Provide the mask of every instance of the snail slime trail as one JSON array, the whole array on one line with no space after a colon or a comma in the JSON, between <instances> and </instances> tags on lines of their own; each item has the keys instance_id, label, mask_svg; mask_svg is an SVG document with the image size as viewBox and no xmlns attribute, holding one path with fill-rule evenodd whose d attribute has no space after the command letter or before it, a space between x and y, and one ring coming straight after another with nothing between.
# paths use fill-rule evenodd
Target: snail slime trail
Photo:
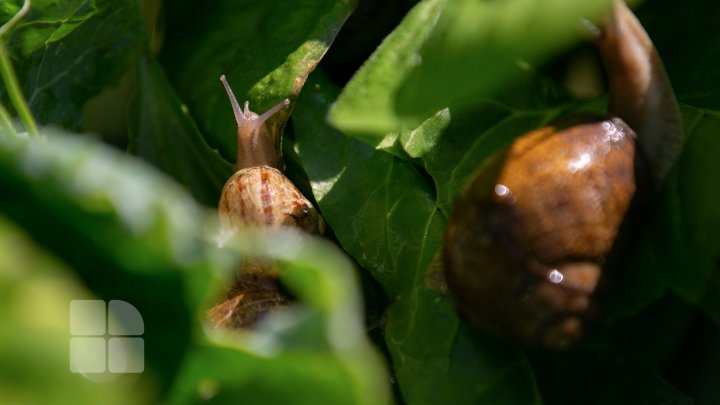
<instances>
[{"instance_id":1,"label":"snail slime trail","mask_svg":"<svg viewBox=\"0 0 720 405\"><path fill-rule=\"evenodd\" d=\"M287 98L261 115L249 111L249 102L244 102L244 109L241 108L224 76L220 77L229 98L238 128L238 150L236 171L228 180L223 188L218 207L221 225L224 231L234 233L252 226L270 230L286 227L293 227L311 234L323 234L324 222L312 204L281 171L280 153L276 148L278 133L271 133L267 120L291 103ZM249 328L274 308L290 303L290 299L279 286L278 279L279 269L275 263L250 259L243 262L238 266L235 279L222 300L208 311L208 317L217 327L236 328Z\"/></svg>"},{"instance_id":2,"label":"snail slime trail","mask_svg":"<svg viewBox=\"0 0 720 405\"><path fill-rule=\"evenodd\" d=\"M622 1L614 1L611 12L595 40L607 71L610 96L608 116L576 115L518 137L507 150L493 158L473 175L466 189L457 200L446 231L443 249L444 270L449 289L462 313L473 324L486 332L530 346L558 349L566 348L582 338L597 316L610 263L621 249L632 222L628 212L644 201L644 196L659 188L680 151L683 133L678 107L661 61L642 26Z\"/></svg>"}]
</instances>

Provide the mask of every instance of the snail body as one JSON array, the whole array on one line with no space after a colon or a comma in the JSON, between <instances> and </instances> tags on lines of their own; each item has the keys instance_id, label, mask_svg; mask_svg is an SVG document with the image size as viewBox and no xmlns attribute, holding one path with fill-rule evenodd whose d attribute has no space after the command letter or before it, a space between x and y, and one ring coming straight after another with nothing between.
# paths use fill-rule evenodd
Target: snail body
<instances>
[{"instance_id":1,"label":"snail body","mask_svg":"<svg viewBox=\"0 0 720 405\"><path fill-rule=\"evenodd\" d=\"M597 316L609 260L623 248L623 231L632 227L633 219L628 212L643 201L651 189L659 187L679 150L682 135L681 122L674 97L661 63L640 24L621 1L615 1L610 19L597 42L610 77L610 116L581 115L569 118L518 137L507 150L494 157L473 176L466 190L457 200L447 228L443 248L444 270L449 289L460 309L471 323L488 332L528 345L554 349L565 348L580 339Z\"/></svg>"},{"instance_id":2,"label":"snail body","mask_svg":"<svg viewBox=\"0 0 720 405\"><path fill-rule=\"evenodd\" d=\"M267 120L290 103L287 98L261 115L251 112L247 101L242 110L224 76L220 77L231 102L238 127L238 154L236 167L237 171L228 179L223 188L218 207L222 230L231 233L251 227L273 230L283 227L290 227L312 234L323 234L324 222L312 204L280 170L281 162L277 148L277 135L267 126ZM255 260L246 260L239 266L235 280L222 301L209 310L208 317L217 326L231 328L249 328L273 308L289 304L290 299L281 289L277 280L279 270L274 263Z\"/></svg>"}]
</instances>

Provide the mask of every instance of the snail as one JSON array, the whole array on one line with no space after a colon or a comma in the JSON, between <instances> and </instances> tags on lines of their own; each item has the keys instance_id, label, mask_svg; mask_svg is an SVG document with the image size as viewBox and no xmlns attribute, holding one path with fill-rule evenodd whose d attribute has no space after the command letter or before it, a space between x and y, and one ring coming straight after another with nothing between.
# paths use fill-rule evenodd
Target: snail
<instances>
[{"instance_id":1,"label":"snail","mask_svg":"<svg viewBox=\"0 0 720 405\"><path fill-rule=\"evenodd\" d=\"M234 232L250 226L271 230L290 226L311 234L323 234L324 222L312 204L281 171L281 161L277 146L278 137L267 124L268 119L291 103L285 99L261 115L251 112L247 100L241 109L224 75L220 78L230 100L238 129L238 150L236 171L227 181L223 188L218 206L221 228L227 232ZM236 279L223 301L211 308L207 315L216 326L232 328L249 328L272 309L289 303L290 299L277 282L278 270L274 264L257 260L246 260L239 268Z\"/></svg>"},{"instance_id":2,"label":"snail","mask_svg":"<svg viewBox=\"0 0 720 405\"><path fill-rule=\"evenodd\" d=\"M608 270L621 251L636 220L634 214L662 184L681 148L683 133L679 110L662 63L643 27L623 2L615 0L607 20L595 39L608 76L610 98L607 116L576 115L516 138L508 149L491 158L473 175L466 188L457 199L447 226L442 252L444 273L449 290L461 312L473 325L487 332L528 346L559 350L568 347L582 338L597 317L605 288Z\"/></svg>"}]
</instances>

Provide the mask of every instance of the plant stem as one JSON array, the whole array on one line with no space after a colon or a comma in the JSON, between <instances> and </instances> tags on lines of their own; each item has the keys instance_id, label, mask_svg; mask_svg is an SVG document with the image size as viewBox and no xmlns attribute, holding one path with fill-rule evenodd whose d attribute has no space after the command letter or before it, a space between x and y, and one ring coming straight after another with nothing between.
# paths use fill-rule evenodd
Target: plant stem
<instances>
[{"instance_id":1,"label":"plant stem","mask_svg":"<svg viewBox=\"0 0 720 405\"><path fill-rule=\"evenodd\" d=\"M8 94L13 105L21 121L30 135L33 137L38 137L38 130L35 122L19 87L15 73L3 42L0 38L0 75L7 88Z\"/></svg>"},{"instance_id":2,"label":"plant stem","mask_svg":"<svg viewBox=\"0 0 720 405\"><path fill-rule=\"evenodd\" d=\"M12 29L17 22L28 12L31 6L31 0L25 0L23 5L19 11L8 21L0 27L0 38Z\"/></svg>"},{"instance_id":3,"label":"plant stem","mask_svg":"<svg viewBox=\"0 0 720 405\"><path fill-rule=\"evenodd\" d=\"M17 82L17 78L3 41L2 36L9 32L22 17L29 11L31 4L31 0L25 0L21 9L10 20L0 27L0 76L5 84L11 101L23 124L30 135L34 137L38 136L37 126L31 114ZM14 130L7 111L0 105L0 128L8 127L13 133Z\"/></svg>"}]
</instances>

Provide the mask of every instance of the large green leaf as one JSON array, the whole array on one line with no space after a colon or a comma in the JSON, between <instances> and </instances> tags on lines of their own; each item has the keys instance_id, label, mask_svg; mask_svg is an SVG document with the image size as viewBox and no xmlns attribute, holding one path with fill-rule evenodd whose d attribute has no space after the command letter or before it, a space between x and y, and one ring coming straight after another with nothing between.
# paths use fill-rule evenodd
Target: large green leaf
<instances>
[{"instance_id":1,"label":"large green leaf","mask_svg":"<svg viewBox=\"0 0 720 405\"><path fill-rule=\"evenodd\" d=\"M266 2L226 0L189 9L184 18L191 23L176 20L177 26L169 26L170 35L177 35L166 50L163 61L179 93L188 105L210 145L218 149L228 161L235 161L237 143L235 125L230 105L218 79L224 73L240 102L249 99L251 111L261 113L285 98L296 99L307 77L328 49L339 29L354 7L355 1L333 1L315 0ZM286 111L274 122L282 122Z\"/></svg>"}]
</instances>

